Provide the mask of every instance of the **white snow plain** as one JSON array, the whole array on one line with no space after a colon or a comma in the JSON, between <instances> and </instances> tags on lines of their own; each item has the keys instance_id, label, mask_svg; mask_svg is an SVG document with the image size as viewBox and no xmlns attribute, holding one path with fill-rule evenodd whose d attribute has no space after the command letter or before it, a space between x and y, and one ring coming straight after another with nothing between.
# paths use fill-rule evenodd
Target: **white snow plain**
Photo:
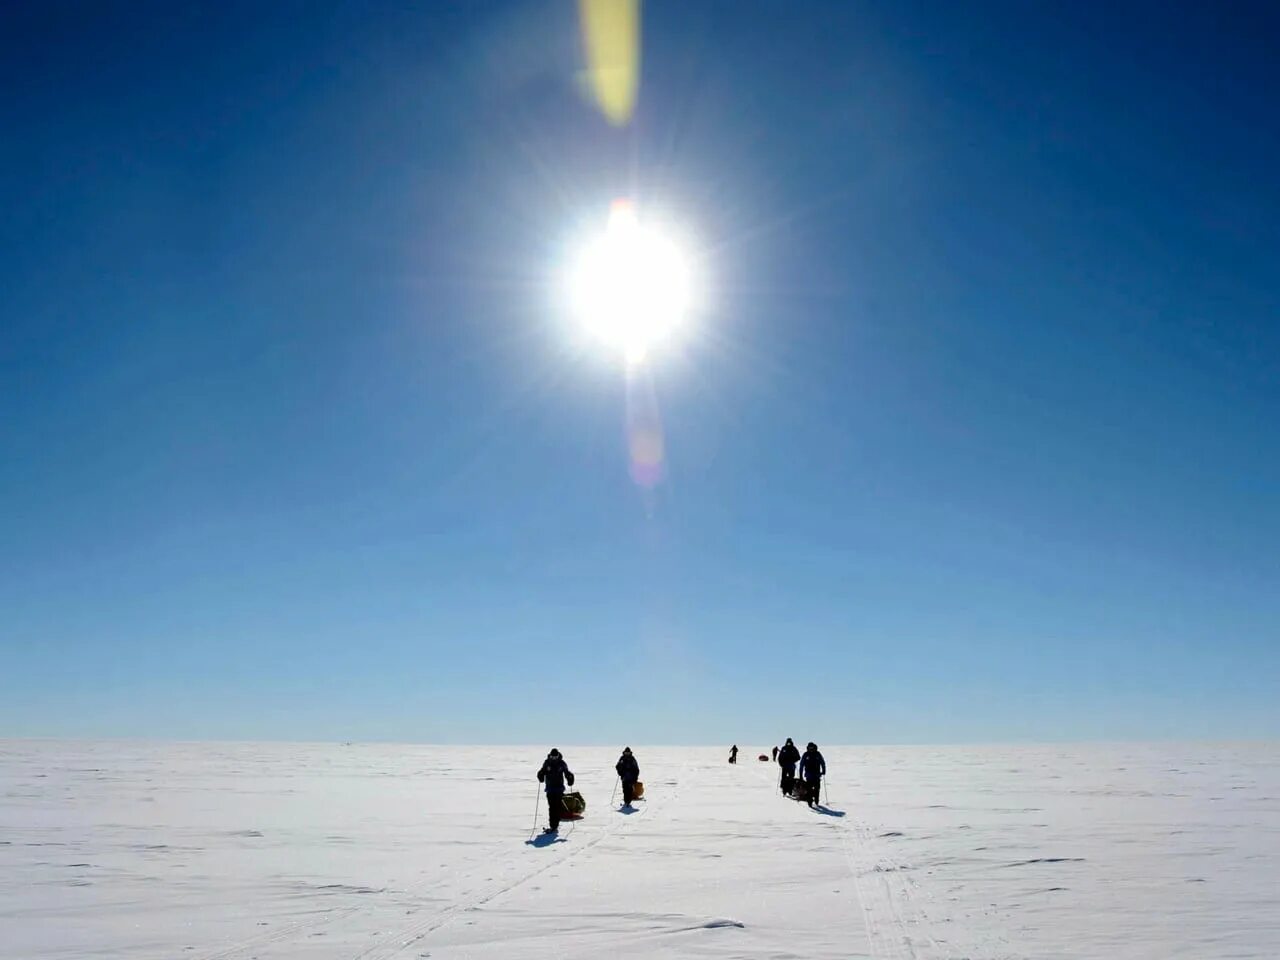
<instances>
[{"instance_id":1,"label":"white snow plain","mask_svg":"<svg viewBox=\"0 0 1280 960\"><path fill-rule=\"evenodd\" d=\"M0 959L353 960L540 957L997 958L1144 960L1280 957L1280 745L1204 745L828 748L829 804L817 812L778 795L776 766L753 759L764 747L746 744L738 766L729 766L725 748L635 747L649 799L628 815L609 803L618 749L561 747L588 802L587 817L550 843L529 844L542 748L0 741Z\"/></svg>"}]
</instances>

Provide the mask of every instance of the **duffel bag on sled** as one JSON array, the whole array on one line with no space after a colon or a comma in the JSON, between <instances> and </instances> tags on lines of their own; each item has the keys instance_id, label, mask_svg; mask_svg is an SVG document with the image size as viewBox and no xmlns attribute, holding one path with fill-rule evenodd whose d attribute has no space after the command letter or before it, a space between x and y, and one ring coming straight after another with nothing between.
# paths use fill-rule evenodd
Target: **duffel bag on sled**
<instances>
[{"instance_id":1,"label":"duffel bag on sled","mask_svg":"<svg viewBox=\"0 0 1280 960\"><path fill-rule=\"evenodd\" d=\"M633 785L632 792L633 799L639 800L644 798L644 786L643 782L637 780Z\"/></svg>"},{"instance_id":2,"label":"duffel bag on sled","mask_svg":"<svg viewBox=\"0 0 1280 960\"><path fill-rule=\"evenodd\" d=\"M563 811L561 820L578 820L584 817L586 806L585 800L579 792L576 791L562 795L561 800Z\"/></svg>"}]
</instances>

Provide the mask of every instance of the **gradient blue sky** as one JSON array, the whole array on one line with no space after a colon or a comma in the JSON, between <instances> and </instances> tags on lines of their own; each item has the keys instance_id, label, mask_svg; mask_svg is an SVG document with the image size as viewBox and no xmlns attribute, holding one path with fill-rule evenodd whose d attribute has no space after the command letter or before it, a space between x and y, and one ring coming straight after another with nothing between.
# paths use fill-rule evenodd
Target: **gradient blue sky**
<instances>
[{"instance_id":1,"label":"gradient blue sky","mask_svg":"<svg viewBox=\"0 0 1280 960\"><path fill-rule=\"evenodd\" d=\"M582 100L573 3L292 4L7 4L0 24L0 734L522 742L774 742L784 735L836 742L1280 736L1280 120L1274 4L649 3L640 107L628 131L611 129ZM648 496L628 479L620 366L583 343L555 308L556 273L577 229L621 193L674 213L699 241L713 297L693 337L651 367L669 452L666 482Z\"/></svg>"}]
</instances>

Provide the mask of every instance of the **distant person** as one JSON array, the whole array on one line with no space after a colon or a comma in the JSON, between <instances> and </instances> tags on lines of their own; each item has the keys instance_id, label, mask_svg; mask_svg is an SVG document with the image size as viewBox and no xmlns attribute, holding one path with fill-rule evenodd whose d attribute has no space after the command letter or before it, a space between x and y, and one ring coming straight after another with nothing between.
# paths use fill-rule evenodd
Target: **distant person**
<instances>
[{"instance_id":1,"label":"distant person","mask_svg":"<svg viewBox=\"0 0 1280 960\"><path fill-rule=\"evenodd\" d=\"M731 748L729 759L729 764L736 764L737 759L737 755L739 751L738 747L735 743Z\"/></svg>"},{"instance_id":2,"label":"distant person","mask_svg":"<svg viewBox=\"0 0 1280 960\"><path fill-rule=\"evenodd\" d=\"M615 769L621 781L623 793L623 807L630 807L634 799L634 789L639 776L639 766L629 746L624 748L619 760L615 765Z\"/></svg>"},{"instance_id":3,"label":"distant person","mask_svg":"<svg viewBox=\"0 0 1280 960\"><path fill-rule=\"evenodd\" d=\"M796 780L796 765L801 759L800 754L793 742L792 738L788 737L778 754L777 761L781 768L780 788L783 794L789 796Z\"/></svg>"},{"instance_id":4,"label":"distant person","mask_svg":"<svg viewBox=\"0 0 1280 960\"><path fill-rule=\"evenodd\" d=\"M812 809L820 800L821 779L826 773L825 759L814 742L809 742L805 752L800 761L800 773L806 788L805 794L808 804Z\"/></svg>"},{"instance_id":5,"label":"distant person","mask_svg":"<svg viewBox=\"0 0 1280 960\"><path fill-rule=\"evenodd\" d=\"M773 762L777 762L779 752L779 748L776 745L772 747L772 758Z\"/></svg>"},{"instance_id":6,"label":"distant person","mask_svg":"<svg viewBox=\"0 0 1280 960\"><path fill-rule=\"evenodd\" d=\"M543 833L552 834L557 832L561 817L565 810L563 803L566 784L572 788L575 779L574 774L569 769L558 749L552 748L537 773L538 781L545 784L549 819L549 826Z\"/></svg>"}]
</instances>

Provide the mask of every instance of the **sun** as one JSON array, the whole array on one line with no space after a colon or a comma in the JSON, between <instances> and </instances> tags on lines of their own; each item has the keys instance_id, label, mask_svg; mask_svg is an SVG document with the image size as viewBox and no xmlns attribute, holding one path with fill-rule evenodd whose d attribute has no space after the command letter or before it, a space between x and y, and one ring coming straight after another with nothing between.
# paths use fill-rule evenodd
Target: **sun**
<instances>
[{"instance_id":1,"label":"sun","mask_svg":"<svg viewBox=\"0 0 1280 960\"><path fill-rule=\"evenodd\" d=\"M674 240L640 221L633 204L622 199L613 203L604 232L584 244L574 261L569 274L569 295L573 314L588 332L634 365L644 361L653 346L670 338L683 325L691 305L691 267L687 255Z\"/></svg>"}]
</instances>

